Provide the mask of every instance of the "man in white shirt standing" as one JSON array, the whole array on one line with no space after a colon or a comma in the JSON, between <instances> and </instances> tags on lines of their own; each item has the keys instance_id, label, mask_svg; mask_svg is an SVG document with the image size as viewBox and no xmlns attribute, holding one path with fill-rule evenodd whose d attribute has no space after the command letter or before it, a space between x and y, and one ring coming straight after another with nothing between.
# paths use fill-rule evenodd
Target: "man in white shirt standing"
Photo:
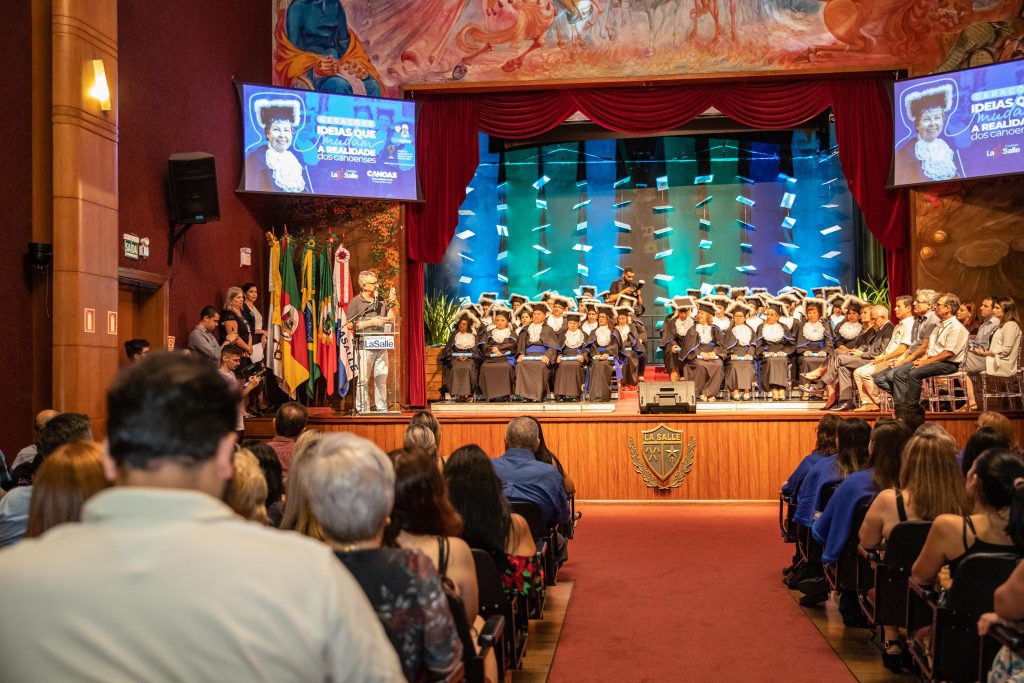
<instances>
[{"instance_id":1,"label":"man in white shirt standing","mask_svg":"<svg viewBox=\"0 0 1024 683\"><path fill-rule=\"evenodd\" d=\"M950 292L940 296L935 310L940 323L932 330L926 345L922 345L907 358L909 362L898 367L892 375L893 396L895 405L906 404L914 404L919 402L923 380L929 377L951 374L959 369L965 357L970 333L954 316L960 305L960 299Z\"/></svg>"},{"instance_id":2,"label":"man in white shirt standing","mask_svg":"<svg viewBox=\"0 0 1024 683\"><path fill-rule=\"evenodd\" d=\"M108 392L108 436L103 469L118 484L93 496L85 504L81 523L61 525L0 553L0 576L4 576L4 605L0 613L0 660L8 680L283 681L404 681L397 657L363 591L326 545L292 533L284 533L239 518L219 499L232 472L238 393L212 367L180 355L159 353L125 369Z\"/></svg>"}]
</instances>

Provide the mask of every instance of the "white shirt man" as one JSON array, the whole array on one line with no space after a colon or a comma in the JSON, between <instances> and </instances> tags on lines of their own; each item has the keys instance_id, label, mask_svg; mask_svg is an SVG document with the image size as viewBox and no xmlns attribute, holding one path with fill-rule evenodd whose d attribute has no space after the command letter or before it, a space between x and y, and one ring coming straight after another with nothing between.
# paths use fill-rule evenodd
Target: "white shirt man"
<instances>
[{"instance_id":1,"label":"white shirt man","mask_svg":"<svg viewBox=\"0 0 1024 683\"><path fill-rule=\"evenodd\" d=\"M293 533L274 530L239 518L219 498L232 472L236 392L213 369L179 355L155 353L120 376L110 391L109 434L104 456L104 472L119 484L87 500L81 523L62 525L0 553L0 574L4 579L4 604L0 614L0 656L5 680L188 681L404 681L397 657L363 591L326 545ZM175 410L153 408L170 404Z\"/></svg>"},{"instance_id":2,"label":"white shirt man","mask_svg":"<svg viewBox=\"0 0 1024 683\"><path fill-rule=\"evenodd\" d=\"M939 323L931 332L926 345L921 346L907 357L908 362L895 369L891 381L894 400L897 405L904 403L914 404L919 402L923 380L929 377L950 374L958 370L965 357L969 336L968 330L955 318L955 313L959 307L959 298L950 293L939 296L936 311Z\"/></svg>"}]
</instances>

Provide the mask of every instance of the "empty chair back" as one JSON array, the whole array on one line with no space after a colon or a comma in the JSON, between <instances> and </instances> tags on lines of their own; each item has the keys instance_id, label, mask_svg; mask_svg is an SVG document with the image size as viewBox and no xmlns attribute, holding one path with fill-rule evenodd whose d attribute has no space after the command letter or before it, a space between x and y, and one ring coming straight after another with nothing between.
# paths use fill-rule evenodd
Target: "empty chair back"
<instances>
[{"instance_id":1,"label":"empty chair back","mask_svg":"<svg viewBox=\"0 0 1024 683\"><path fill-rule=\"evenodd\" d=\"M551 534L544 521L543 514L537 504L531 501L521 500L509 500L511 511L520 515L524 518L529 526L532 535L534 539L545 539Z\"/></svg>"}]
</instances>

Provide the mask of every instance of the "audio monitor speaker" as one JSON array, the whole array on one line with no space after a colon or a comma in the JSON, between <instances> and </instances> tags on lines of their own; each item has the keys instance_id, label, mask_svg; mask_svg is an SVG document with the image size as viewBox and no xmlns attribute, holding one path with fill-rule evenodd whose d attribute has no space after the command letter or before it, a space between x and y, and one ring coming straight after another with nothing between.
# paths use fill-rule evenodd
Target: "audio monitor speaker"
<instances>
[{"instance_id":1,"label":"audio monitor speaker","mask_svg":"<svg viewBox=\"0 0 1024 683\"><path fill-rule=\"evenodd\" d=\"M169 185L171 222L177 224L187 224L202 223L220 219L220 212L216 178L215 161L213 155L201 152L172 154L169 158Z\"/></svg>"},{"instance_id":2,"label":"audio monitor speaker","mask_svg":"<svg viewBox=\"0 0 1024 683\"><path fill-rule=\"evenodd\" d=\"M696 413L695 396L695 386L693 381L677 381L675 382L648 382L640 383L638 395L639 399L639 413L644 414L667 413Z\"/></svg>"}]
</instances>

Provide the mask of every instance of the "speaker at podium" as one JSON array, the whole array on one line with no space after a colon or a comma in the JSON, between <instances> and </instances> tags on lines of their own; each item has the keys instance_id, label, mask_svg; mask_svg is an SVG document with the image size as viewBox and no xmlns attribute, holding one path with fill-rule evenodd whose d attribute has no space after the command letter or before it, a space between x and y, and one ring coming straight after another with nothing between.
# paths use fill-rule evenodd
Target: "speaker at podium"
<instances>
[{"instance_id":1,"label":"speaker at podium","mask_svg":"<svg viewBox=\"0 0 1024 683\"><path fill-rule=\"evenodd\" d=\"M692 414L696 412L695 385L693 381L677 381L675 382L646 382L640 383L638 392L639 404L639 413L644 414L672 413L679 414Z\"/></svg>"}]
</instances>

